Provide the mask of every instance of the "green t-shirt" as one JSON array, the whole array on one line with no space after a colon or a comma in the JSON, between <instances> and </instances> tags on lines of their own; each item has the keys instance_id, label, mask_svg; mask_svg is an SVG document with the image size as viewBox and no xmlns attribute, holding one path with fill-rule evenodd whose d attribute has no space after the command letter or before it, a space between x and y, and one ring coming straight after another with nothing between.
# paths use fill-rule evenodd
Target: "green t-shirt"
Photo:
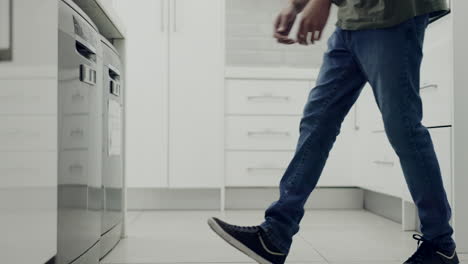
<instances>
[{"instance_id":1,"label":"green t-shirt","mask_svg":"<svg viewBox=\"0 0 468 264\"><path fill-rule=\"evenodd\" d=\"M392 27L416 16L427 14L431 14L431 17L435 17L445 13L449 10L446 0L331 0L339 7L338 14L338 19L337 26L346 30L372 29Z\"/></svg>"}]
</instances>

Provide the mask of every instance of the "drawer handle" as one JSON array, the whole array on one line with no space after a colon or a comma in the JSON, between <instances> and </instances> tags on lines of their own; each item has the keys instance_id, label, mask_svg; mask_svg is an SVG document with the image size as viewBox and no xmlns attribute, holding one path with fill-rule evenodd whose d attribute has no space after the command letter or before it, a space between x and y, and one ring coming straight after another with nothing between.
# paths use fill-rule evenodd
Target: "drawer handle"
<instances>
[{"instance_id":1,"label":"drawer handle","mask_svg":"<svg viewBox=\"0 0 468 264\"><path fill-rule=\"evenodd\" d=\"M419 89L422 90L423 90L431 88L437 89L438 87L438 85L436 84L426 84L428 85L424 85Z\"/></svg>"},{"instance_id":2,"label":"drawer handle","mask_svg":"<svg viewBox=\"0 0 468 264\"><path fill-rule=\"evenodd\" d=\"M250 172L255 171L284 171L287 169L285 168L281 168L277 167L279 168L271 167L251 167L247 168L248 169L246 170Z\"/></svg>"},{"instance_id":3,"label":"drawer handle","mask_svg":"<svg viewBox=\"0 0 468 264\"><path fill-rule=\"evenodd\" d=\"M70 136L73 137L83 137L84 135L84 131L81 129L74 129L76 130L72 130L70 133Z\"/></svg>"},{"instance_id":4,"label":"drawer handle","mask_svg":"<svg viewBox=\"0 0 468 264\"><path fill-rule=\"evenodd\" d=\"M9 95L5 96L0 96L0 103L17 103L15 102L22 103L32 103L40 101L40 97L38 96L34 96L16 95Z\"/></svg>"},{"instance_id":5,"label":"drawer handle","mask_svg":"<svg viewBox=\"0 0 468 264\"><path fill-rule=\"evenodd\" d=\"M251 101L266 100L271 101L289 101L290 99L290 97L288 96L277 96L270 94L266 94L264 95L252 96L248 96L247 99L249 101Z\"/></svg>"},{"instance_id":6,"label":"drawer handle","mask_svg":"<svg viewBox=\"0 0 468 264\"><path fill-rule=\"evenodd\" d=\"M0 135L7 136L18 136L22 131L19 129L11 128L13 129L8 129L5 131L0 131L1 132Z\"/></svg>"},{"instance_id":7,"label":"drawer handle","mask_svg":"<svg viewBox=\"0 0 468 264\"><path fill-rule=\"evenodd\" d=\"M84 96L82 95L78 92L72 95L72 100L73 102L82 101L84 100Z\"/></svg>"},{"instance_id":8,"label":"drawer handle","mask_svg":"<svg viewBox=\"0 0 468 264\"><path fill-rule=\"evenodd\" d=\"M395 164L394 162L388 161L379 161L377 160L373 162L378 165L383 165L394 166Z\"/></svg>"},{"instance_id":9,"label":"drawer handle","mask_svg":"<svg viewBox=\"0 0 468 264\"><path fill-rule=\"evenodd\" d=\"M82 174L83 170L83 166L80 164L73 164L75 165L70 165L69 168L70 173L77 173Z\"/></svg>"},{"instance_id":10,"label":"drawer handle","mask_svg":"<svg viewBox=\"0 0 468 264\"><path fill-rule=\"evenodd\" d=\"M289 137L290 135L290 133L285 131L277 131L269 130L266 130L262 131L251 131L247 132L247 135L250 136L280 136Z\"/></svg>"}]
</instances>

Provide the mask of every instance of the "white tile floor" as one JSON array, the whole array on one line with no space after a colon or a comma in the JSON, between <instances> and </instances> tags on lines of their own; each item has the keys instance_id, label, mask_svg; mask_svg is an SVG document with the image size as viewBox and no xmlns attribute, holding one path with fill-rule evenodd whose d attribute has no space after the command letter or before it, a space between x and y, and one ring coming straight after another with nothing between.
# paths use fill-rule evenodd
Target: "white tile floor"
<instances>
[{"instance_id":1,"label":"white tile floor","mask_svg":"<svg viewBox=\"0 0 468 264\"><path fill-rule=\"evenodd\" d=\"M114 264L207 263L211 264L222 263L236 264L241 263L254 263L250 259L233 249L213 233L206 224L207 217L217 216L239 225L253 225L261 222L263 213L259 211L230 211L221 216L221 212L201 211L150 211L148 212L130 212L128 216L128 238L122 240L116 248L104 259L103 263ZM415 250L416 244L411 237L411 233L401 231L400 225L365 211L357 211L316 210L307 212L303 220L300 233L296 237L287 263L304 264L324 264L328 263L339 264L400 264ZM462 255L462 263L468 264L468 255Z\"/></svg>"}]
</instances>

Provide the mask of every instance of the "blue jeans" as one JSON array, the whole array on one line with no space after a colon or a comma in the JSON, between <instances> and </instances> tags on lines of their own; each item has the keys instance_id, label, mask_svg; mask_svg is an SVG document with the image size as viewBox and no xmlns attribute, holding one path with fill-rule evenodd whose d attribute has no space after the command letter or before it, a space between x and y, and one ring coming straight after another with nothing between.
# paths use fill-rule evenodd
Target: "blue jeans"
<instances>
[{"instance_id":1,"label":"blue jeans","mask_svg":"<svg viewBox=\"0 0 468 264\"><path fill-rule=\"evenodd\" d=\"M328 47L315 88L311 90L300 125L300 137L295 154L280 183L280 198L268 208L265 214L265 221L261 226L274 244L285 253L289 251L293 237L299 230L299 224L304 214L304 205L318 181L332 147L340 131L341 124L367 82L372 86L374 96L383 118L385 130L389 141L399 157L410 192L417 206L421 222L421 229L425 238L439 245L444 249L451 250L455 248L455 243L452 238L453 230L449 223L451 211L442 182L441 172L430 135L426 127L422 125L422 102L419 94L420 70L425 30L428 24L428 16L424 15L409 20L397 26L384 29L349 31L337 28L328 41Z\"/></svg>"}]
</instances>

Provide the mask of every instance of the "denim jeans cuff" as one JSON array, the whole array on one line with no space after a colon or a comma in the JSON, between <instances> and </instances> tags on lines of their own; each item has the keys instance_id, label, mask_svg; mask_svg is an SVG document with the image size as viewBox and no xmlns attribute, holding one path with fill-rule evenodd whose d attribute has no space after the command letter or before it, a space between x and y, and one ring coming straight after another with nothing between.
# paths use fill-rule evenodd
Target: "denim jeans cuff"
<instances>
[{"instance_id":1,"label":"denim jeans cuff","mask_svg":"<svg viewBox=\"0 0 468 264\"><path fill-rule=\"evenodd\" d=\"M435 244L438 247L443 251L448 252L448 253L452 252L456 249L456 245L455 242L451 236L445 236L447 237L438 238L431 240L431 243Z\"/></svg>"},{"instance_id":2,"label":"denim jeans cuff","mask_svg":"<svg viewBox=\"0 0 468 264\"><path fill-rule=\"evenodd\" d=\"M267 238L281 253L288 254L290 247L286 245L285 244L285 243L281 241L278 234L276 234L273 227L271 223L265 222L260 225L260 227L264 232L266 234Z\"/></svg>"}]
</instances>

